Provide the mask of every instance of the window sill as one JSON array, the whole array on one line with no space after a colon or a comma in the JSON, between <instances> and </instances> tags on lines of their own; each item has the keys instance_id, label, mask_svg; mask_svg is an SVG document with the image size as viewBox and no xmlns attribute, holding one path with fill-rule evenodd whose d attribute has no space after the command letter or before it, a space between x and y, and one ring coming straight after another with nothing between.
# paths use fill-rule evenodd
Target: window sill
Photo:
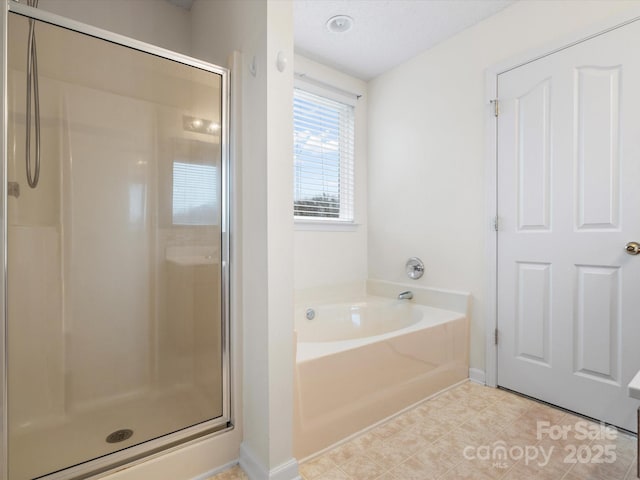
<instances>
[{"instance_id":1,"label":"window sill","mask_svg":"<svg viewBox=\"0 0 640 480\"><path fill-rule=\"evenodd\" d=\"M356 231L360 225L350 221L328 220L310 220L298 218L295 218L294 223L294 230L299 231L312 231L349 232Z\"/></svg>"}]
</instances>

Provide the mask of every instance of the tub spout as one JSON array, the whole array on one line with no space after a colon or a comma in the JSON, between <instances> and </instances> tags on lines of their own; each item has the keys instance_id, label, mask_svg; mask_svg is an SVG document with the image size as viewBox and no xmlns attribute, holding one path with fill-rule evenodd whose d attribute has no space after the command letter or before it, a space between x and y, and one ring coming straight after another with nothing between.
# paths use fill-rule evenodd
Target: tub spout
<instances>
[{"instance_id":1,"label":"tub spout","mask_svg":"<svg viewBox=\"0 0 640 480\"><path fill-rule=\"evenodd\" d=\"M413 299L413 292L409 291L404 291L399 294L397 298L400 300L406 299L409 300Z\"/></svg>"}]
</instances>

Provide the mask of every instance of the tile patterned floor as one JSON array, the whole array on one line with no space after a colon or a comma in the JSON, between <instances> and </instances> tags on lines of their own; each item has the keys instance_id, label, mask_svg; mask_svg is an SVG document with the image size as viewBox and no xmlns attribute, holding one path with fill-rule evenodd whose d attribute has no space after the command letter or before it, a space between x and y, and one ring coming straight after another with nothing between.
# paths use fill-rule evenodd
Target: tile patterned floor
<instances>
[{"instance_id":1,"label":"tile patterned floor","mask_svg":"<svg viewBox=\"0 0 640 480\"><path fill-rule=\"evenodd\" d=\"M425 402L354 439L300 465L300 472L304 480L554 480L636 480L636 439L623 433L605 429L582 418L513 394L467 382ZM211 478L210 480L248 480L246 474L237 466Z\"/></svg>"}]
</instances>

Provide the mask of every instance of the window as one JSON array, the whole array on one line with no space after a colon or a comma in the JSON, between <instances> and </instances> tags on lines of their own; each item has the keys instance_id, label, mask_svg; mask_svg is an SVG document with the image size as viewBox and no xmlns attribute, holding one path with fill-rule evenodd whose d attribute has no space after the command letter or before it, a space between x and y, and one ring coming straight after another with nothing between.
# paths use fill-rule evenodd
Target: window
<instances>
[{"instance_id":1,"label":"window","mask_svg":"<svg viewBox=\"0 0 640 480\"><path fill-rule=\"evenodd\" d=\"M294 132L294 217L302 219L324 219L351 222L354 218L354 107L343 103L296 88L294 92L294 110L293 114Z\"/></svg>"},{"instance_id":2,"label":"window","mask_svg":"<svg viewBox=\"0 0 640 480\"><path fill-rule=\"evenodd\" d=\"M172 216L174 225L212 225L216 223L217 213L217 174L216 167L211 165L174 161L173 166L173 203Z\"/></svg>"}]
</instances>

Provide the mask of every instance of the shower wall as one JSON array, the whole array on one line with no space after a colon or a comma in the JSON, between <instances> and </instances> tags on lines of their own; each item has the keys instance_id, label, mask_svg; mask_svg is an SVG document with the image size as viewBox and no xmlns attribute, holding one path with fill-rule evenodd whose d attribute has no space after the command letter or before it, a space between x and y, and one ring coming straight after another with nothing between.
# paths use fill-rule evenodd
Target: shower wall
<instances>
[{"instance_id":1,"label":"shower wall","mask_svg":"<svg viewBox=\"0 0 640 480\"><path fill-rule=\"evenodd\" d=\"M20 185L20 194L8 197L8 288L10 476L15 479L32 478L121 448L125 445L105 446L104 438L122 425L135 428L134 442L149 439L222 415L222 340L220 282L220 216L212 211L185 215L176 209L182 194L176 188L181 169L191 172L185 181L197 183L199 172L206 170L216 209L220 204L220 84L217 76L137 53L114 55L114 45L84 37L75 42L56 28L38 23L40 108L43 129L40 184L33 190L25 184L25 59L26 19L12 15L9 42L9 79L8 181ZM192 130L189 119L206 119L218 125L217 133ZM77 447L69 446L67 439L83 440ZM89 58L103 60L87 69Z\"/></svg>"},{"instance_id":2,"label":"shower wall","mask_svg":"<svg viewBox=\"0 0 640 480\"><path fill-rule=\"evenodd\" d=\"M16 402L16 417L19 423L27 426L33 421L38 422L63 411L64 388L62 384L50 385L47 378L59 377L63 371L62 351L64 343L62 313L61 248L59 221L60 217L59 184L60 164L57 160L42 166L40 188L34 195L21 195L22 200L19 204L15 197L9 197L7 207L9 217L22 219L8 230L8 243L13 246L8 253L21 267L8 284L8 295L14 299L8 306L9 316L18 315L22 320L20 328L15 334L21 348L10 348L9 353L18 368L9 387L9 394ZM20 157L21 174L24 169L25 144L17 138L24 139L24 98L9 98L11 115L18 116L21 126L16 122L9 122L9 160L8 170L16 170L15 158ZM42 140L50 144L57 158L62 147L59 127L49 114L42 117ZM53 112L59 110L59 102L56 87L46 82L41 86L43 112ZM17 84L23 85L25 80L25 65L18 65L8 73L9 90ZM23 47L23 43L14 44L13 48ZM26 383L22 380L33 379Z\"/></svg>"},{"instance_id":3,"label":"shower wall","mask_svg":"<svg viewBox=\"0 0 640 480\"><path fill-rule=\"evenodd\" d=\"M189 115L199 118L215 118L219 93L205 86L183 89L179 78L150 88L131 78L123 79L116 64L104 64L82 79L65 59L86 55L68 50L67 44L58 57L40 55L40 71L55 72L55 77L40 75L43 156L39 187L33 191L20 181L20 196L8 198L10 257L17 267L9 272L10 317L22 319L15 334L27 340L11 351L13 361L23 369L10 390L24 414L24 421L63 413L63 408L88 408L92 398L109 403L114 398L135 394L157 380L168 384L192 380L180 363L180 350L191 351L195 323L178 332L165 317L191 312L191 318L202 317L199 310L217 308L217 304L194 304L201 296L179 298L188 294L191 270L176 268L165 257L183 258L196 249L210 249L207 239L218 236L219 226L198 227L172 226L168 191L154 191L159 175L166 180L159 185L170 189L171 172L167 167L174 159L217 155L217 148L202 141L203 135L183 131L184 105L189 105ZM9 179L22 178L24 167L24 95L12 95L10 113L18 127L10 129ZM56 385L51 396L50 378L64 374L63 363L82 366L61 391ZM23 89L25 65L18 63L10 68L9 91ZM215 271L195 271L197 289L216 285ZM9 42L17 51L11 57L23 63L22 40L26 33L15 30L16 38ZM175 355L161 357L165 364L156 364L157 348L175 348ZM157 318L157 326L151 333L140 318ZM147 285L158 282L159 292L154 296ZM73 347L63 333L73 331ZM32 390L28 394L21 385L24 380ZM74 357L64 359L65 347ZM167 325L174 330L162 332L161 325ZM159 226L155 235L149 225ZM91 51L97 57L107 52Z\"/></svg>"}]
</instances>

